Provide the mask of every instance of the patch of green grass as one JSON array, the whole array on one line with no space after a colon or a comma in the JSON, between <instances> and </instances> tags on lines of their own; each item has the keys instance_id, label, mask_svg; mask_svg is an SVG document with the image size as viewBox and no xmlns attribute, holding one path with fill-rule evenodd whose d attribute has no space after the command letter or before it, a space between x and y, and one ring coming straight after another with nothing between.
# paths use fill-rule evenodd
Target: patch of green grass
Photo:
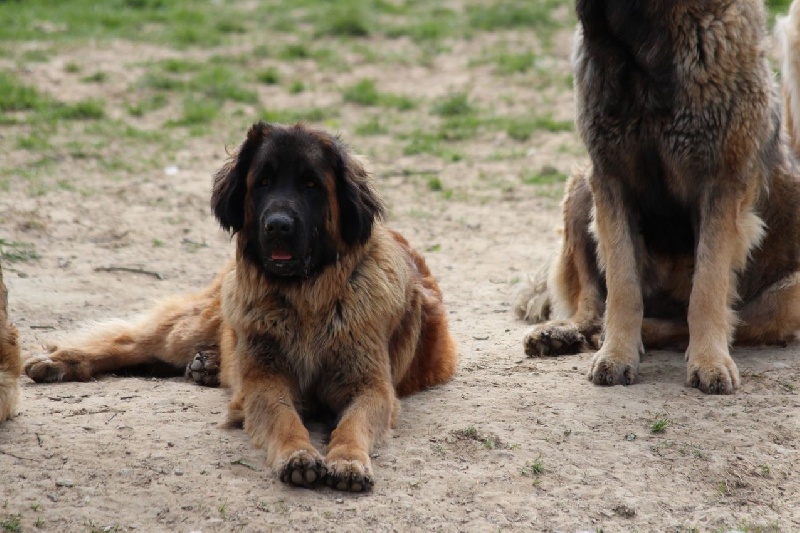
<instances>
[{"instance_id":1,"label":"patch of green grass","mask_svg":"<svg viewBox=\"0 0 800 533\"><path fill-rule=\"evenodd\" d=\"M218 100L228 100L246 103L257 103L258 97L255 91L248 89L241 75L236 71L220 65L214 65L202 70L195 75L189 84L189 88L199 91L211 98Z\"/></svg>"},{"instance_id":2,"label":"patch of green grass","mask_svg":"<svg viewBox=\"0 0 800 533\"><path fill-rule=\"evenodd\" d=\"M187 97L183 102L182 114L180 118L169 122L168 125L173 126L193 126L208 125L216 119L220 111L220 103L214 100L204 99L199 99Z\"/></svg>"},{"instance_id":3,"label":"patch of green grass","mask_svg":"<svg viewBox=\"0 0 800 533\"><path fill-rule=\"evenodd\" d=\"M34 245L30 243L25 243L13 241L9 241L5 239L0 238L0 258L8 262L26 262L35 260L39 258Z\"/></svg>"},{"instance_id":4,"label":"patch of green grass","mask_svg":"<svg viewBox=\"0 0 800 533\"><path fill-rule=\"evenodd\" d=\"M307 46L301 43L287 44L280 52L278 57L281 59L287 60L308 59L311 57L311 52Z\"/></svg>"},{"instance_id":5,"label":"patch of green grass","mask_svg":"<svg viewBox=\"0 0 800 533\"><path fill-rule=\"evenodd\" d=\"M441 191L443 190L443 186L441 181L439 177L433 177L428 180L428 186L429 190L436 192Z\"/></svg>"},{"instance_id":6,"label":"patch of green grass","mask_svg":"<svg viewBox=\"0 0 800 533\"><path fill-rule=\"evenodd\" d=\"M318 20L316 31L318 35L325 35L341 37L367 37L371 32L373 15L367 2L360 0L338 0L330 3L328 8Z\"/></svg>"},{"instance_id":7,"label":"patch of green grass","mask_svg":"<svg viewBox=\"0 0 800 533\"><path fill-rule=\"evenodd\" d=\"M455 93L443 98L434 104L431 112L442 117L452 117L468 115L475 113L475 109L469 101L468 96L464 93Z\"/></svg>"},{"instance_id":8,"label":"patch of green grass","mask_svg":"<svg viewBox=\"0 0 800 533\"><path fill-rule=\"evenodd\" d=\"M766 4L768 8L772 14L783 14L787 12L793 0L766 0Z\"/></svg>"},{"instance_id":9,"label":"patch of green grass","mask_svg":"<svg viewBox=\"0 0 800 533\"><path fill-rule=\"evenodd\" d=\"M324 108L314 107L312 108L306 108L299 110L264 110L259 113L259 118L268 122L275 122L285 124L292 124L298 122L321 123L331 120L339 116L339 111L335 108Z\"/></svg>"},{"instance_id":10,"label":"patch of green grass","mask_svg":"<svg viewBox=\"0 0 800 533\"><path fill-rule=\"evenodd\" d=\"M74 62L68 62L64 67L64 72L75 74L81 72L82 69L80 65Z\"/></svg>"},{"instance_id":11,"label":"patch of green grass","mask_svg":"<svg viewBox=\"0 0 800 533\"><path fill-rule=\"evenodd\" d=\"M554 185L564 183L568 176L554 167L547 165L534 175L523 178L523 183L531 185Z\"/></svg>"},{"instance_id":12,"label":"patch of green grass","mask_svg":"<svg viewBox=\"0 0 800 533\"><path fill-rule=\"evenodd\" d=\"M126 108L129 114L136 117L141 117L150 112L162 109L168 104L168 99L164 94L158 93L152 95L146 96L137 102L127 105Z\"/></svg>"},{"instance_id":13,"label":"patch of green grass","mask_svg":"<svg viewBox=\"0 0 800 533\"><path fill-rule=\"evenodd\" d=\"M0 71L0 112L36 110L45 104L46 100L40 93L33 88L22 83L12 73Z\"/></svg>"},{"instance_id":14,"label":"patch of green grass","mask_svg":"<svg viewBox=\"0 0 800 533\"><path fill-rule=\"evenodd\" d=\"M572 121L562 121L556 120L549 116L542 117L505 119L498 122L512 139L522 142L528 140L534 132L541 131L551 133L569 131L574 130L574 125Z\"/></svg>"},{"instance_id":15,"label":"patch of green grass","mask_svg":"<svg viewBox=\"0 0 800 533\"><path fill-rule=\"evenodd\" d=\"M52 53L46 50L40 49L31 49L26 51L22 53L21 58L23 61L30 62L36 62L41 63L49 61Z\"/></svg>"},{"instance_id":16,"label":"patch of green grass","mask_svg":"<svg viewBox=\"0 0 800 533\"><path fill-rule=\"evenodd\" d=\"M502 75L508 75L527 72L534 65L535 55L529 51L528 52L520 53L505 52L497 54L492 60L495 65L495 73Z\"/></svg>"},{"instance_id":17,"label":"patch of green grass","mask_svg":"<svg viewBox=\"0 0 800 533\"><path fill-rule=\"evenodd\" d=\"M524 476L529 477L535 477L540 475L544 473L545 471L544 465L542 460L537 458L535 461L527 462L525 466L521 469L520 473Z\"/></svg>"},{"instance_id":18,"label":"patch of green grass","mask_svg":"<svg viewBox=\"0 0 800 533\"><path fill-rule=\"evenodd\" d=\"M17 533L22 531L21 519L20 515L11 515L0 521L0 527L3 531L11 533Z\"/></svg>"},{"instance_id":19,"label":"patch of green grass","mask_svg":"<svg viewBox=\"0 0 800 533\"><path fill-rule=\"evenodd\" d=\"M379 116L375 116L357 125L354 132L358 135L367 136L380 135L388 133L388 128L384 125Z\"/></svg>"},{"instance_id":20,"label":"patch of green grass","mask_svg":"<svg viewBox=\"0 0 800 533\"><path fill-rule=\"evenodd\" d=\"M98 71L84 78L83 77L81 81L88 83L105 83L108 79L108 74L102 71Z\"/></svg>"},{"instance_id":21,"label":"patch of green grass","mask_svg":"<svg viewBox=\"0 0 800 533\"><path fill-rule=\"evenodd\" d=\"M497 0L491 3L468 6L467 11L469 24L472 28L484 31L492 31L517 28L524 28L529 31L533 31L537 29L550 29L555 23L551 15L555 9L564 3L560 0L538 0L534 2L510 2L506 0Z\"/></svg>"},{"instance_id":22,"label":"patch of green grass","mask_svg":"<svg viewBox=\"0 0 800 533\"><path fill-rule=\"evenodd\" d=\"M266 69L261 71L256 74L256 79L261 83L269 85L277 85L280 81L280 75L278 71L275 67L270 67Z\"/></svg>"},{"instance_id":23,"label":"patch of green grass","mask_svg":"<svg viewBox=\"0 0 800 533\"><path fill-rule=\"evenodd\" d=\"M295 80L289 85L288 91L292 94L298 94L304 92L306 89L305 83L301 80Z\"/></svg>"},{"instance_id":24,"label":"patch of green grass","mask_svg":"<svg viewBox=\"0 0 800 533\"><path fill-rule=\"evenodd\" d=\"M198 62L181 58L171 58L160 62L159 67L165 72L173 74L179 74L196 72L202 68L202 64Z\"/></svg>"},{"instance_id":25,"label":"patch of green grass","mask_svg":"<svg viewBox=\"0 0 800 533\"><path fill-rule=\"evenodd\" d=\"M342 90L343 99L347 102L365 106L376 106L391 107L400 110L409 110L415 108L415 103L410 99L405 97L378 91L375 81L371 79L364 79Z\"/></svg>"},{"instance_id":26,"label":"patch of green grass","mask_svg":"<svg viewBox=\"0 0 800 533\"><path fill-rule=\"evenodd\" d=\"M657 434L664 433L671 424L672 423L669 419L664 416L656 418L651 424L650 429L651 433Z\"/></svg>"}]
</instances>

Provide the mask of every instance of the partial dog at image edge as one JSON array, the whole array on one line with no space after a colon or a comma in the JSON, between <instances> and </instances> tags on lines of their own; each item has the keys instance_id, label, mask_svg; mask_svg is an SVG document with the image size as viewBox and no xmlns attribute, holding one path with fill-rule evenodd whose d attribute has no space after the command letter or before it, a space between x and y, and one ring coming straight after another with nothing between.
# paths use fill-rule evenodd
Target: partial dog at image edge
<instances>
[{"instance_id":1,"label":"partial dog at image edge","mask_svg":"<svg viewBox=\"0 0 800 533\"><path fill-rule=\"evenodd\" d=\"M359 492L374 485L369 452L388 432L398 416L399 398L448 381L456 371L457 349L448 329L441 291L421 256L397 233L387 228L382 220L385 209L363 164L336 138L302 125L284 126L259 123L251 127L243 144L214 178L211 205L222 227L236 234L236 256L207 288L198 294L165 301L139 321L108 323L62 344L51 353L26 360L25 371L36 382L83 380L127 366L160 362L182 369L198 383L232 388L227 422L243 426L254 444L266 451L267 461L287 484L309 487L323 482L336 489ZM332 412L338 418L324 456L313 446L301 416Z\"/></svg>"},{"instance_id":2,"label":"partial dog at image edge","mask_svg":"<svg viewBox=\"0 0 800 533\"><path fill-rule=\"evenodd\" d=\"M800 10L800 1L794 1L791 6L787 16L779 18L776 23L776 33L782 49L782 74L783 80L782 89L784 104L784 119L794 153L800 154Z\"/></svg>"},{"instance_id":3,"label":"partial dog at image edge","mask_svg":"<svg viewBox=\"0 0 800 533\"><path fill-rule=\"evenodd\" d=\"M563 207L564 227L560 254L520 289L513 306L519 317L538 323L525 335L524 346L528 356L562 355L597 348L587 377L597 385L631 384L636 380L643 348L674 347L686 348L687 384L711 394L731 394L740 384L739 370L728 352L730 344L782 344L793 339L800 325L800 174L795 152L800 145L798 93L798 1L784 25L784 90L786 109L784 114L766 55L766 17L761 0L693 0L674 3L662 0L633 4L620 0L577 0L578 27L574 55L577 125L591 158L591 166L568 180ZM786 115L789 128L782 132L781 117Z\"/></svg>"},{"instance_id":4,"label":"partial dog at image edge","mask_svg":"<svg viewBox=\"0 0 800 533\"><path fill-rule=\"evenodd\" d=\"M17 330L8 320L8 292L3 280L2 266L0 264L0 422L5 420L16 414L19 394L19 378L22 369Z\"/></svg>"}]
</instances>

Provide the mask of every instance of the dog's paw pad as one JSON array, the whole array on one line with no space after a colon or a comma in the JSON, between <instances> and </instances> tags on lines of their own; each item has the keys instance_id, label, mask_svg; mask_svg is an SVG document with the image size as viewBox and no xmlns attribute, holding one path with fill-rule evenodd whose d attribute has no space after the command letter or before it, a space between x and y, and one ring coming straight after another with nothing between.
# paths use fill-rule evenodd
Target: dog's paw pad
<instances>
[{"instance_id":1,"label":"dog's paw pad","mask_svg":"<svg viewBox=\"0 0 800 533\"><path fill-rule=\"evenodd\" d=\"M687 385L696 388L707 394L723 395L724 394L733 394L736 388L739 386L740 380L738 368L730 356L726 355L720 357L717 361L701 364L696 364L690 361L688 369Z\"/></svg>"},{"instance_id":2,"label":"dog's paw pad","mask_svg":"<svg viewBox=\"0 0 800 533\"><path fill-rule=\"evenodd\" d=\"M610 386L617 385L630 385L634 383L638 374L638 358L615 357L601 351L596 354L592 362L591 368L588 374L588 379L596 385Z\"/></svg>"},{"instance_id":3,"label":"dog's paw pad","mask_svg":"<svg viewBox=\"0 0 800 533\"><path fill-rule=\"evenodd\" d=\"M218 387L220 384L220 355L218 351L214 350L204 350L198 352L187 366L185 372L185 377L192 380L197 384L210 387Z\"/></svg>"},{"instance_id":4,"label":"dog's paw pad","mask_svg":"<svg viewBox=\"0 0 800 533\"><path fill-rule=\"evenodd\" d=\"M586 339L575 323L567 321L553 321L532 328L526 335L524 341L525 353L531 357L553 356L579 353L586 344Z\"/></svg>"},{"instance_id":5,"label":"dog's paw pad","mask_svg":"<svg viewBox=\"0 0 800 533\"><path fill-rule=\"evenodd\" d=\"M28 358L24 365L24 370L27 376L36 382L58 382L63 381L66 375L67 369L66 365L62 362L53 361L48 355L41 355Z\"/></svg>"},{"instance_id":6,"label":"dog's paw pad","mask_svg":"<svg viewBox=\"0 0 800 533\"><path fill-rule=\"evenodd\" d=\"M350 492L363 492L371 490L374 486L374 482L371 475L370 468L359 461L338 460L333 462L328 462L328 470L326 481L327 485L336 490Z\"/></svg>"},{"instance_id":7,"label":"dog's paw pad","mask_svg":"<svg viewBox=\"0 0 800 533\"><path fill-rule=\"evenodd\" d=\"M327 471L323 459L318 454L314 454L306 450L298 450L291 455L280 470L280 480L285 483L297 486L310 488L320 481L325 478Z\"/></svg>"}]
</instances>

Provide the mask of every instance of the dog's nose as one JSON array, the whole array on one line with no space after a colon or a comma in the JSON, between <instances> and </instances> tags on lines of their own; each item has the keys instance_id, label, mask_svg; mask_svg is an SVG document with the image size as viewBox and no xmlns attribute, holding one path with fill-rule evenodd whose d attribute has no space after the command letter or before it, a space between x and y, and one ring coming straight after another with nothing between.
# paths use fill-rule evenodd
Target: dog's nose
<instances>
[{"instance_id":1,"label":"dog's nose","mask_svg":"<svg viewBox=\"0 0 800 533\"><path fill-rule=\"evenodd\" d=\"M268 236L273 237L281 237L283 238L291 236L294 232L295 225L293 219L286 214L280 213L269 215L265 220L265 224Z\"/></svg>"}]
</instances>

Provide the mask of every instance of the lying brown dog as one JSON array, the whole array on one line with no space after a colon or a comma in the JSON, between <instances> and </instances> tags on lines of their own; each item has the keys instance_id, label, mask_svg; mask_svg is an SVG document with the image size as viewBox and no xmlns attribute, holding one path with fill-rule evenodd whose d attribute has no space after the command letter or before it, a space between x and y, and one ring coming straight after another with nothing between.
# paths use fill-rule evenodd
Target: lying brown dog
<instances>
[{"instance_id":1,"label":"lying brown dog","mask_svg":"<svg viewBox=\"0 0 800 533\"><path fill-rule=\"evenodd\" d=\"M0 421L5 420L16 413L19 392L18 379L22 368L16 328L8 322L7 305L7 289L3 281L2 267L0 265Z\"/></svg>"},{"instance_id":2,"label":"lying brown dog","mask_svg":"<svg viewBox=\"0 0 800 533\"><path fill-rule=\"evenodd\" d=\"M307 487L323 480L338 490L363 491L373 484L369 452L391 427L398 412L397 398L449 380L456 370L457 348L449 333L441 293L422 257L399 235L381 223L384 207L365 168L339 141L322 132L299 125L290 127L259 123L252 126L237 153L215 176L211 204L220 225L236 234L236 256L209 287L197 295L167 301L141 322L104 327L83 341L61 346L51 354L27 361L25 371L35 381L86 380L96 374L131 365L161 361L187 370L197 381L232 387L228 421L244 425L254 444L266 450L268 463L276 468L284 482ZM324 458L311 443L300 415L318 408L333 411L339 417Z\"/></svg>"},{"instance_id":3,"label":"lying brown dog","mask_svg":"<svg viewBox=\"0 0 800 533\"><path fill-rule=\"evenodd\" d=\"M571 354L586 346L598 347L588 378L599 385L629 384L635 382L643 348L687 344L688 384L708 393L731 393L740 383L739 371L729 352L729 343L782 343L793 338L800 324L800 169L781 128L780 102L765 52L765 14L762 0L654 0L634 3L623 0L577 0L579 23L574 60L578 127L591 157L592 168L571 178L564 203L564 236L561 252L551 269L523 291L516 305L519 315L541 323L524 338L528 355Z\"/></svg>"}]
</instances>

